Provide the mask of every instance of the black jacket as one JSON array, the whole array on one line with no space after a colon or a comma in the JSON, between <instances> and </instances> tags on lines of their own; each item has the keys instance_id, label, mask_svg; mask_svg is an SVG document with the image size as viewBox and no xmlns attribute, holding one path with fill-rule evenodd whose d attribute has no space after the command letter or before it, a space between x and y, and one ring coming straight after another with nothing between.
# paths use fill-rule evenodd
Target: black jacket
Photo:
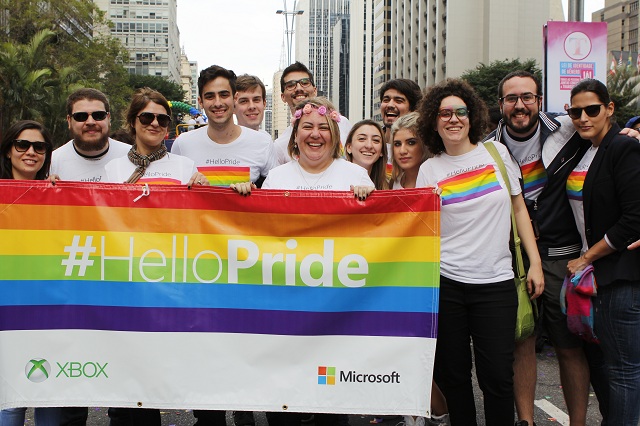
<instances>
[{"instance_id":1,"label":"black jacket","mask_svg":"<svg viewBox=\"0 0 640 426\"><path fill-rule=\"evenodd\" d=\"M602 141L586 175L583 190L583 198L587 244L591 247L607 235L609 241L617 251L593 262L596 281L599 286L608 285L616 281L640 281L640 249L630 251L625 248L630 244L640 238L640 143L635 139L619 134L620 128L615 123Z\"/></svg>"},{"instance_id":2,"label":"black jacket","mask_svg":"<svg viewBox=\"0 0 640 426\"><path fill-rule=\"evenodd\" d=\"M573 132L572 136L549 164L545 166L547 181L537 200L525 200L531 220L535 223L539 236L537 243L540 255L544 259L569 259L578 258L582 244L568 200L566 192L566 182L569 175L591 144L580 137L577 132ZM559 129L561 125L555 118L558 114L539 112L540 140L542 147L551 135ZM507 129L502 119L495 131L486 136L486 140L494 139L504 144L503 132Z\"/></svg>"}]
</instances>

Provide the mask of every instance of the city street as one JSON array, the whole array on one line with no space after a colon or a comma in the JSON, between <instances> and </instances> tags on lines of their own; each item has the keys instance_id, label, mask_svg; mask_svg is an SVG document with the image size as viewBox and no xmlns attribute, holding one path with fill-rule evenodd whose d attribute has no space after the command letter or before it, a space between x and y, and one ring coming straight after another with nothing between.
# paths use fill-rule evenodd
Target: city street
<instances>
[{"instance_id":1,"label":"city street","mask_svg":"<svg viewBox=\"0 0 640 426\"><path fill-rule=\"evenodd\" d=\"M562 393L562 388L559 381L558 364L552 347L545 346L542 352L537 355L538 361L538 379L536 395L535 421L538 426L546 426L569 425L567 412ZM190 426L194 424L195 420L190 410L162 410L162 426ZM108 425L107 408L94 408L89 409L89 426L101 426ZM592 391L589 397L589 403L587 419L587 425L600 425L601 418L598 409L598 403ZM351 426L370 426L371 416L354 414L349 417ZM482 398L476 384L476 405L478 412L478 424L481 426L485 425L482 415ZM257 426L267 426L266 418L264 413L255 413ZM388 417L381 425L386 426L394 426L402 420L400 417L394 418ZM33 410L28 410L26 425L33 425ZM229 412L227 416L228 425L233 426L232 417Z\"/></svg>"}]
</instances>

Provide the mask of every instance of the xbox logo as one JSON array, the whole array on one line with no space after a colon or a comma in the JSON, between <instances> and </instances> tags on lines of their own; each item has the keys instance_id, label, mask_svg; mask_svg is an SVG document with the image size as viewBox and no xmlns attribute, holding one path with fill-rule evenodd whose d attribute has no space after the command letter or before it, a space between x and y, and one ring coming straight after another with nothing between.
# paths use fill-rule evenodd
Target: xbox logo
<instances>
[{"instance_id":1,"label":"xbox logo","mask_svg":"<svg viewBox=\"0 0 640 426\"><path fill-rule=\"evenodd\" d=\"M27 379L35 383L39 383L45 381L49 376L51 371L51 367L49 363L46 359L39 359L31 359L27 364L25 368L25 372Z\"/></svg>"}]
</instances>

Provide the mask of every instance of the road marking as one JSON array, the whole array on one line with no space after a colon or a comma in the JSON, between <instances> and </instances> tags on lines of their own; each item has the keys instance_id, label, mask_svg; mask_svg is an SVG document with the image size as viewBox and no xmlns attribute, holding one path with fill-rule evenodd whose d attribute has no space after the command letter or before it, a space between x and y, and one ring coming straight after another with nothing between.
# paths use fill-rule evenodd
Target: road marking
<instances>
[{"instance_id":1,"label":"road marking","mask_svg":"<svg viewBox=\"0 0 640 426\"><path fill-rule=\"evenodd\" d=\"M546 399L535 400L535 405L549 415L550 417L555 418L555 421L564 426L570 426L569 416L561 410Z\"/></svg>"}]
</instances>

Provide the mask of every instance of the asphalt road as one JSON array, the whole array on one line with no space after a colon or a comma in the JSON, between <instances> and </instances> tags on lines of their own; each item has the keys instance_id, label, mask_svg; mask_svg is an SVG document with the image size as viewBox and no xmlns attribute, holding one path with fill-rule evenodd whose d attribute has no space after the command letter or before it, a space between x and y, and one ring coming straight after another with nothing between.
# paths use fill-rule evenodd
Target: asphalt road
<instances>
[{"instance_id":1,"label":"asphalt road","mask_svg":"<svg viewBox=\"0 0 640 426\"><path fill-rule=\"evenodd\" d=\"M559 379L558 365L555 353L551 347L545 346L542 352L537 355L538 361L538 380L536 394L535 423L539 426L548 426L569 425L566 406L565 406ZM161 412L162 426L190 426L194 424L195 420L190 410L166 410ZM90 408L88 426L104 426L109 424L106 408ZM587 416L587 425L600 425L601 419L598 409L598 403L592 391L589 398L589 404ZM370 426L371 416L361 415L351 415L349 418L351 426ZM478 426L486 426L482 414L482 397L480 391L475 383L476 405L479 417ZM254 413L256 421L256 426L268 426L264 413ZM380 425L385 426L395 426L403 419L389 417ZM34 425L33 410L28 410L25 424ZM233 426L233 420L229 411L227 417L228 426Z\"/></svg>"}]
</instances>

